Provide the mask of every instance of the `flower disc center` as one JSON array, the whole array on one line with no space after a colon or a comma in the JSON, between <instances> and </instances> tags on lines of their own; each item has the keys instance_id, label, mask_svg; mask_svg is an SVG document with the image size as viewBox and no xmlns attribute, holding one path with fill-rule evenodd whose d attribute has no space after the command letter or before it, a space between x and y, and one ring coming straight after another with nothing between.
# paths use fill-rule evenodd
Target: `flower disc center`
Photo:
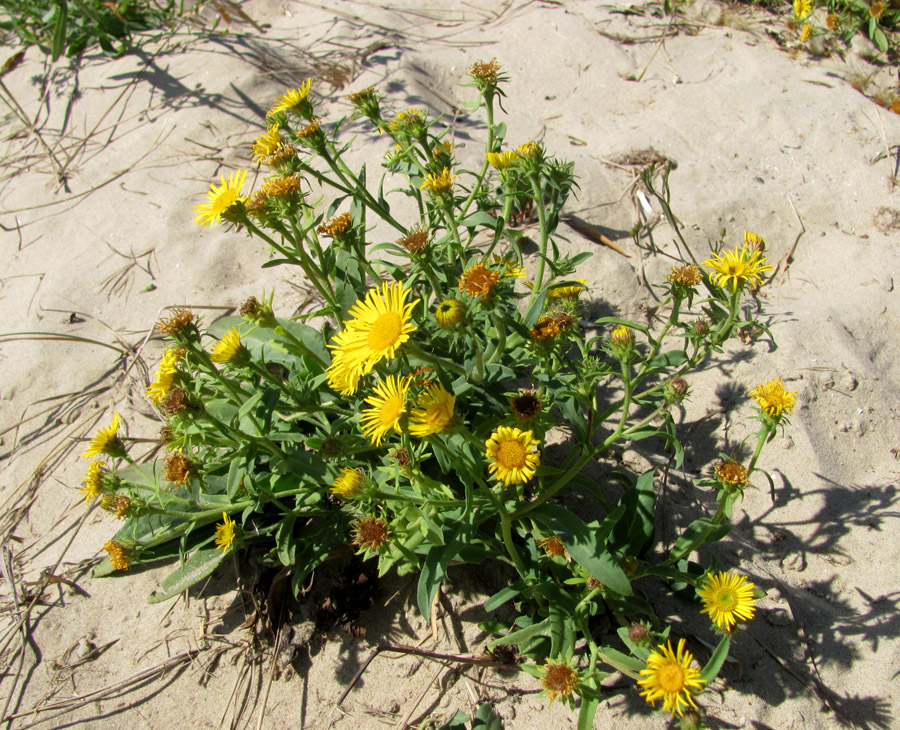
<instances>
[{"instance_id":1,"label":"flower disc center","mask_svg":"<svg viewBox=\"0 0 900 730\"><path fill-rule=\"evenodd\" d=\"M368 345L374 351L381 351L386 350L396 345L400 337L402 326L401 318L399 314L391 311L380 315L373 323L368 335Z\"/></svg>"},{"instance_id":2,"label":"flower disc center","mask_svg":"<svg viewBox=\"0 0 900 730\"><path fill-rule=\"evenodd\" d=\"M673 694L681 692L684 688L685 684L685 675L682 667L677 664L670 662L660 668L657 675L659 688L666 694Z\"/></svg>"},{"instance_id":3,"label":"flower disc center","mask_svg":"<svg viewBox=\"0 0 900 730\"><path fill-rule=\"evenodd\" d=\"M507 440L500 443L497 453L496 459L499 464L506 469L510 470L522 468L526 463L526 452L524 446L517 440Z\"/></svg>"}]
</instances>

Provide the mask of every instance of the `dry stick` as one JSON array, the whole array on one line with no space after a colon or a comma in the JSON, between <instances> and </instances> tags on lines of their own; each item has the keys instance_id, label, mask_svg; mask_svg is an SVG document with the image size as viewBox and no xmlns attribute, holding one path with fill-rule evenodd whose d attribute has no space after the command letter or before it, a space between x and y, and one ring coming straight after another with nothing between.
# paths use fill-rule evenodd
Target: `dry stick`
<instances>
[{"instance_id":1,"label":"dry stick","mask_svg":"<svg viewBox=\"0 0 900 730\"><path fill-rule=\"evenodd\" d=\"M422 657L439 661L444 661L467 665L506 669L519 669L518 665L471 657L466 657L425 650L405 645L393 645L379 644L361 667L335 705L339 707L352 690L369 665L381 652L386 651Z\"/></svg>"},{"instance_id":2,"label":"dry stick","mask_svg":"<svg viewBox=\"0 0 900 730\"><path fill-rule=\"evenodd\" d=\"M265 710L270 691L274 678L275 671L279 658L279 651L281 640L283 633L283 614L286 601L282 603L279 613L277 634L267 683L260 705L256 730L261 730L263 723Z\"/></svg>"},{"instance_id":3,"label":"dry stick","mask_svg":"<svg viewBox=\"0 0 900 730\"><path fill-rule=\"evenodd\" d=\"M27 730L27 729L69 713L83 706L117 692L127 689L133 684L137 684L190 662L201 653L201 649L192 649L165 660L149 668L140 671L123 680L86 694L66 699L44 706L6 716L2 721L6 722L22 717L59 709L61 712L20 727L16 730Z\"/></svg>"},{"instance_id":4,"label":"dry stick","mask_svg":"<svg viewBox=\"0 0 900 730\"><path fill-rule=\"evenodd\" d=\"M439 663L441 664L434 673L424 687L418 698L414 701L405 715L397 727L401 730L405 730L409 726L412 715L421 704L436 681L445 670L450 668L447 664Z\"/></svg>"},{"instance_id":5,"label":"dry stick","mask_svg":"<svg viewBox=\"0 0 900 730\"><path fill-rule=\"evenodd\" d=\"M793 244L788 252L779 263L775 272L771 278L764 281L762 286L775 279L778 275L787 273L789 267L792 262L799 240L806 231L804 224L795 207L788 192L787 199L801 227L801 231L798 234Z\"/></svg>"},{"instance_id":6,"label":"dry stick","mask_svg":"<svg viewBox=\"0 0 900 730\"><path fill-rule=\"evenodd\" d=\"M674 18L674 12L669 18L668 22L662 36L643 70L641 71L640 75L636 78L636 82L640 82L652 63L667 37L671 27L672 22Z\"/></svg>"}]
</instances>

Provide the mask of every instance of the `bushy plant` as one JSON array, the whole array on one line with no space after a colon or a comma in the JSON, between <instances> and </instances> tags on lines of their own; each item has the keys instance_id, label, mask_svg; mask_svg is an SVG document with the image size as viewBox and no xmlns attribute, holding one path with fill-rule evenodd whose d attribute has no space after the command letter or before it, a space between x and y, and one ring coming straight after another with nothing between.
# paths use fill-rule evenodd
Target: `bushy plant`
<instances>
[{"instance_id":1,"label":"bushy plant","mask_svg":"<svg viewBox=\"0 0 900 730\"><path fill-rule=\"evenodd\" d=\"M516 576L483 605L491 613L506 603L516 608L512 623L484 625L497 636L489 646L517 645L525 671L539 677L550 700L581 701L579 727L590 728L604 677L615 670L637 679L647 700L696 727L695 696L718 674L738 623L752 618L759 593L745 577L690 561L699 548L728 534L733 507L759 469L758 456L795 404L778 377L752 390L761 426L748 464L724 454L700 485L717 493L718 511L676 527L679 536L666 551L654 537L657 518L656 469L639 474L593 468L616 446L656 438L680 467L684 454L673 413L690 392L686 378L743 328L768 333L744 303L769 273L762 239L749 232L737 248L716 250L702 262L676 257L666 280L660 282L659 328L618 317L584 320L589 287L577 274L590 254L562 255L553 236L574 183L573 166L532 140L506 148L507 127L494 121L505 75L495 60L473 64L469 80L479 95L472 111L486 114L484 153L473 170L461 167L444 123L420 108L387 115L378 92L370 87L349 96L354 116L391 142L379 184L369 187L367 168L347 165L346 117L328 126L315 115L310 81L285 93L268 113L268 129L253 144L254 159L272 172L252 194L244 194L246 170L222 176L196 210L198 225L225 223L267 243L273 255L264 266L297 266L319 298L316 310L289 318L278 316L272 294L244 301L239 314L206 327L191 310L174 309L157 327L170 344L146 393L164 420L165 460L136 462L119 433L119 415L91 441L83 493L126 522L110 542L99 575L177 556L178 565L150 601L167 600L207 576L234 550L251 549L269 564L289 567L295 592L327 557L346 545L378 563L379 571L418 572L417 603L426 620L450 563L506 562ZM634 587L653 579L693 593L721 639L703 668ZM512 221L536 221L538 254L526 263ZM575 514L560 499L572 489L590 496L598 517ZM596 616L607 613L621 620L618 635L604 635ZM546 458L551 439L562 457Z\"/></svg>"}]
</instances>

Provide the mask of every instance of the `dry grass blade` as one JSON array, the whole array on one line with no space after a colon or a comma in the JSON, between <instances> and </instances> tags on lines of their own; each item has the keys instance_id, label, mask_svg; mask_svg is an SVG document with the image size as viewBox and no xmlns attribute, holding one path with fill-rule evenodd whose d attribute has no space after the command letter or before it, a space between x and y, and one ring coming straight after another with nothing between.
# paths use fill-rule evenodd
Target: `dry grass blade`
<instances>
[{"instance_id":1,"label":"dry grass blade","mask_svg":"<svg viewBox=\"0 0 900 730\"><path fill-rule=\"evenodd\" d=\"M36 715L40 713L58 710L55 714L34 721L28 724L21 726L16 730L26 730L37 725L58 718L90 703L117 693L126 691L130 688L191 662L201 653L201 649L192 649L165 660L153 666L135 673L123 680L86 694L66 699L5 716L0 722L9 722L18 718Z\"/></svg>"},{"instance_id":2,"label":"dry grass blade","mask_svg":"<svg viewBox=\"0 0 900 730\"><path fill-rule=\"evenodd\" d=\"M20 340L58 340L83 342L108 348L123 355L125 354L122 349L111 344L85 337L63 333L21 332L17 333L4 333L0 334L0 342Z\"/></svg>"}]
</instances>

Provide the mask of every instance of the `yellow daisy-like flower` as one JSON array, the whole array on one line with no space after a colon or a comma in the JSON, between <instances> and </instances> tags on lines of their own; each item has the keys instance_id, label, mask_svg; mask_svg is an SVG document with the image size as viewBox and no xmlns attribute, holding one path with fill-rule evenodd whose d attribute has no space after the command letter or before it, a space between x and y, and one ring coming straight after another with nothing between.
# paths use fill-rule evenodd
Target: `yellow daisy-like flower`
<instances>
[{"instance_id":1,"label":"yellow daisy-like flower","mask_svg":"<svg viewBox=\"0 0 900 730\"><path fill-rule=\"evenodd\" d=\"M145 392L147 397L152 400L154 404L159 405L165 398L168 394L178 373L177 364L184 354L184 350L178 349L169 349L164 354L158 369L155 373L154 381L148 386Z\"/></svg>"},{"instance_id":2,"label":"yellow daisy-like flower","mask_svg":"<svg viewBox=\"0 0 900 730\"><path fill-rule=\"evenodd\" d=\"M421 438L444 431L453 421L456 397L449 392L439 383L432 383L418 398L415 407L410 411L409 426L409 433L416 437Z\"/></svg>"},{"instance_id":3,"label":"yellow daisy-like flower","mask_svg":"<svg viewBox=\"0 0 900 730\"><path fill-rule=\"evenodd\" d=\"M499 171L503 171L515 167L519 159L518 155L512 151L507 151L501 153L495 152L487 153L486 158L490 165Z\"/></svg>"},{"instance_id":4,"label":"yellow daisy-like flower","mask_svg":"<svg viewBox=\"0 0 900 730\"><path fill-rule=\"evenodd\" d=\"M103 494L103 479L106 468L106 463L96 460L90 463L88 470L84 475L82 481L83 485L79 491L84 495L86 505Z\"/></svg>"},{"instance_id":5,"label":"yellow daisy-like flower","mask_svg":"<svg viewBox=\"0 0 900 730\"><path fill-rule=\"evenodd\" d=\"M459 300L452 298L443 301L438 305L435 311L435 319L442 328L447 329L452 329L464 319L466 312L465 304Z\"/></svg>"},{"instance_id":6,"label":"yellow daisy-like flower","mask_svg":"<svg viewBox=\"0 0 900 730\"><path fill-rule=\"evenodd\" d=\"M363 432L375 446L380 446L383 438L391 429L400 434L400 420L406 413L406 402L411 382L410 377L389 376L384 380L374 387L374 395L365 398L365 402L371 406L363 411L361 415L362 427Z\"/></svg>"},{"instance_id":7,"label":"yellow daisy-like flower","mask_svg":"<svg viewBox=\"0 0 900 730\"><path fill-rule=\"evenodd\" d=\"M226 180L224 174L220 174L221 185L211 184L210 189L207 193L207 201L194 207L193 212L197 214L195 220L195 225L211 227L214 223L221 222L223 214L236 203L245 201L247 196L241 196L241 191L245 182L247 171L242 170L231 173Z\"/></svg>"},{"instance_id":8,"label":"yellow daisy-like flower","mask_svg":"<svg viewBox=\"0 0 900 730\"><path fill-rule=\"evenodd\" d=\"M637 683L645 689L640 693L648 703L653 704L659 699L663 699L663 711L682 716L684 707L697 707L692 696L692 690L701 691L705 683L700 677L700 671L692 666L693 655L685 650L686 640L680 638L677 651L673 651L670 641L664 646L660 646L649 655L646 669L639 671L644 678Z\"/></svg>"},{"instance_id":9,"label":"yellow daisy-like flower","mask_svg":"<svg viewBox=\"0 0 900 730\"><path fill-rule=\"evenodd\" d=\"M535 474L540 462L539 442L533 436L533 431L524 431L514 427L499 426L486 442L486 456L490 461L487 469L507 486L527 483Z\"/></svg>"},{"instance_id":10,"label":"yellow daisy-like flower","mask_svg":"<svg viewBox=\"0 0 900 730\"><path fill-rule=\"evenodd\" d=\"M453 186L453 181L457 176L451 175L448 168L445 166L440 174L434 173L428 173L425 177L420 189L426 189L439 196L449 194Z\"/></svg>"},{"instance_id":11,"label":"yellow daisy-like flower","mask_svg":"<svg viewBox=\"0 0 900 730\"><path fill-rule=\"evenodd\" d=\"M579 296L587 287L587 281L580 277L577 284L564 285L551 288L547 292L546 299L573 299Z\"/></svg>"},{"instance_id":12,"label":"yellow daisy-like flower","mask_svg":"<svg viewBox=\"0 0 900 730\"><path fill-rule=\"evenodd\" d=\"M540 145L534 141L530 141L518 147L516 153L518 157L524 160L538 160L543 156L543 151Z\"/></svg>"},{"instance_id":13,"label":"yellow daisy-like flower","mask_svg":"<svg viewBox=\"0 0 900 730\"><path fill-rule=\"evenodd\" d=\"M505 257L495 254L492 257L492 264L502 270L502 276L509 278L514 278L519 279L528 277L528 273L526 269L518 264L512 257Z\"/></svg>"},{"instance_id":14,"label":"yellow daisy-like flower","mask_svg":"<svg viewBox=\"0 0 900 730\"><path fill-rule=\"evenodd\" d=\"M744 230L744 243L752 248L757 248L764 251L766 244L766 240L757 234L748 230Z\"/></svg>"},{"instance_id":15,"label":"yellow daisy-like flower","mask_svg":"<svg viewBox=\"0 0 900 730\"><path fill-rule=\"evenodd\" d=\"M797 19L804 20L812 13L812 0L794 0L793 5L795 15Z\"/></svg>"},{"instance_id":16,"label":"yellow daisy-like flower","mask_svg":"<svg viewBox=\"0 0 900 730\"><path fill-rule=\"evenodd\" d=\"M107 454L113 456L120 456L125 452L117 435L120 422L120 414L116 411L113 416L109 427L99 429L96 435L90 442L81 458L89 458L103 454Z\"/></svg>"},{"instance_id":17,"label":"yellow daisy-like flower","mask_svg":"<svg viewBox=\"0 0 900 730\"><path fill-rule=\"evenodd\" d=\"M216 549L221 549L226 553L232 546L236 537L235 521L230 519L227 513L223 511L223 523L217 525L215 531L215 541Z\"/></svg>"},{"instance_id":18,"label":"yellow daisy-like flower","mask_svg":"<svg viewBox=\"0 0 900 730\"><path fill-rule=\"evenodd\" d=\"M365 475L358 469L350 467L344 467L336 478L330 490L333 494L340 496L346 499L358 497L366 481Z\"/></svg>"},{"instance_id":19,"label":"yellow daisy-like flower","mask_svg":"<svg viewBox=\"0 0 900 730\"><path fill-rule=\"evenodd\" d=\"M312 78L308 78L303 82L299 88L291 89L286 90L285 94L279 97L274 105L267 113L267 119L282 111L288 111L294 109L307 99L309 92L311 88Z\"/></svg>"},{"instance_id":20,"label":"yellow daisy-like flower","mask_svg":"<svg viewBox=\"0 0 900 730\"><path fill-rule=\"evenodd\" d=\"M559 323L553 316L544 315L539 318L534 327L529 332L532 339L541 342L546 342L554 339L558 337L563 333Z\"/></svg>"},{"instance_id":21,"label":"yellow daisy-like flower","mask_svg":"<svg viewBox=\"0 0 900 730\"><path fill-rule=\"evenodd\" d=\"M711 275L712 281L717 285L723 288L731 288L732 292L736 292L748 282L751 288L756 288L763 282L762 272L772 271L772 266L765 264L767 260L759 249L744 244L740 247L722 254L712 252L712 258L704 261L703 265L713 269L715 273Z\"/></svg>"},{"instance_id":22,"label":"yellow daisy-like flower","mask_svg":"<svg viewBox=\"0 0 900 730\"><path fill-rule=\"evenodd\" d=\"M259 163L277 151L282 143L278 123L267 128L267 132L259 136L253 144L252 149L252 154L255 162Z\"/></svg>"},{"instance_id":23,"label":"yellow daisy-like flower","mask_svg":"<svg viewBox=\"0 0 900 730\"><path fill-rule=\"evenodd\" d=\"M763 411L772 418L779 418L784 414L788 415L793 411L796 401L795 397L796 391L792 392L786 391L782 379L778 377L768 382L758 386L749 393L756 401Z\"/></svg>"},{"instance_id":24,"label":"yellow daisy-like flower","mask_svg":"<svg viewBox=\"0 0 900 730\"><path fill-rule=\"evenodd\" d=\"M715 624L724 631L731 633L739 621L746 621L753 618L755 611L754 584L748 581L745 577L724 572L720 572L717 576L709 576L697 592L703 603L702 613L707 613Z\"/></svg>"},{"instance_id":25,"label":"yellow daisy-like flower","mask_svg":"<svg viewBox=\"0 0 900 730\"><path fill-rule=\"evenodd\" d=\"M130 566L130 558L125 549L121 544L113 540L109 540L104 546L103 550L107 551L110 562L112 566L115 570L127 571Z\"/></svg>"},{"instance_id":26,"label":"yellow daisy-like flower","mask_svg":"<svg viewBox=\"0 0 900 730\"><path fill-rule=\"evenodd\" d=\"M811 36L812 32L812 26L808 23L804 23L801 29L800 38L800 43L806 43Z\"/></svg>"},{"instance_id":27,"label":"yellow daisy-like flower","mask_svg":"<svg viewBox=\"0 0 900 730\"><path fill-rule=\"evenodd\" d=\"M245 349L242 344L239 333L236 327L231 327L218 343L213 346L209 356L212 361L218 363L232 363L240 359L245 352Z\"/></svg>"},{"instance_id":28,"label":"yellow daisy-like flower","mask_svg":"<svg viewBox=\"0 0 900 730\"><path fill-rule=\"evenodd\" d=\"M351 394L356 391L359 378L368 373L381 360L394 358L399 347L409 340L410 334L416 330L411 317L411 311L420 300L406 301L412 291L401 282L389 284L385 281L381 286L370 289L364 300L358 300L350 310L351 319L344 322L344 329L334 337L329 347L333 352L333 361L329 369L329 386L343 394Z\"/></svg>"},{"instance_id":29,"label":"yellow daisy-like flower","mask_svg":"<svg viewBox=\"0 0 900 730\"><path fill-rule=\"evenodd\" d=\"M568 698L572 696L577 686L579 673L565 662L556 661L548 658L541 670L541 684L551 703L559 697Z\"/></svg>"}]
</instances>

